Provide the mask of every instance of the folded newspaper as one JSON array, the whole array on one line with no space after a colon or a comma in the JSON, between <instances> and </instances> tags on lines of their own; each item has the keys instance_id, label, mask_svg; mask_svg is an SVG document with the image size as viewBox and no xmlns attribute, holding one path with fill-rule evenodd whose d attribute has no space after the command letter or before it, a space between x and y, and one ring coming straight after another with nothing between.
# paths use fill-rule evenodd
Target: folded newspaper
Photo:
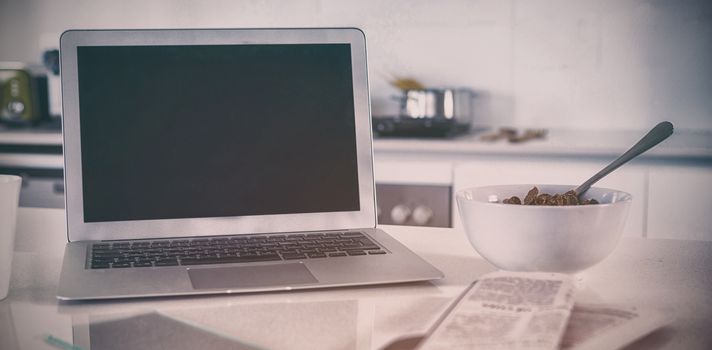
<instances>
[{"instance_id":1,"label":"folded newspaper","mask_svg":"<svg viewBox=\"0 0 712 350\"><path fill-rule=\"evenodd\" d=\"M575 290L573 279L569 275L549 273L523 273L498 271L484 276L474 283L454 301L445 313L433 326L417 348L426 350L451 349L578 349L613 349L625 346L669 321L661 313L651 311L641 312L632 308L622 308L604 305L574 305L573 297Z\"/></svg>"}]
</instances>

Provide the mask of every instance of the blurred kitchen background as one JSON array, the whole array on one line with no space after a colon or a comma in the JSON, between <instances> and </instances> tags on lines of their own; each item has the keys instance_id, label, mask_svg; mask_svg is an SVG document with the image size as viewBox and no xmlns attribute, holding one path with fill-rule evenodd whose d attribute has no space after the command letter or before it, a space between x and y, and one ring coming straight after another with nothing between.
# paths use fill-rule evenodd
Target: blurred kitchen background
<instances>
[{"instance_id":1,"label":"blurred kitchen background","mask_svg":"<svg viewBox=\"0 0 712 350\"><path fill-rule=\"evenodd\" d=\"M429 88L453 88L472 92L472 112L467 112L469 132L438 135L415 134L392 137L378 130L374 141L380 223L459 227L459 220L452 197L456 190L470 186L503 183L579 183L616 157L659 121L670 120L677 131L667 142L613 174L599 185L630 191L635 197L626 234L647 237L712 240L712 70L712 1L706 0L394 0L390 1L302 0L288 1L266 0L233 1L133 0L0 0L0 62L20 62L34 66L50 63L61 32L68 29L297 27L354 26L364 30L367 40L373 117L400 121L404 115L402 92L392 84L396 78L410 78ZM57 131L60 104L58 76L48 75L48 117L41 122L17 123L6 120L0 131L0 172L21 173L30 181L22 197L26 206L61 206L61 138ZM511 142L509 136L536 135L521 142Z\"/></svg>"}]
</instances>

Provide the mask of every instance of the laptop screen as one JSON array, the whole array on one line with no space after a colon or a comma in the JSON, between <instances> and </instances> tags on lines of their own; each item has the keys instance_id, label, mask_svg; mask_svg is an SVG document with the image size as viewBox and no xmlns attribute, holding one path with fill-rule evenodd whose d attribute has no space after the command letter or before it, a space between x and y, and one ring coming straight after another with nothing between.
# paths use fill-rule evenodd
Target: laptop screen
<instances>
[{"instance_id":1,"label":"laptop screen","mask_svg":"<svg viewBox=\"0 0 712 350\"><path fill-rule=\"evenodd\" d=\"M84 222L95 222L355 211L360 209L350 44L271 44L267 45L134 46L81 46L77 48Z\"/></svg>"}]
</instances>

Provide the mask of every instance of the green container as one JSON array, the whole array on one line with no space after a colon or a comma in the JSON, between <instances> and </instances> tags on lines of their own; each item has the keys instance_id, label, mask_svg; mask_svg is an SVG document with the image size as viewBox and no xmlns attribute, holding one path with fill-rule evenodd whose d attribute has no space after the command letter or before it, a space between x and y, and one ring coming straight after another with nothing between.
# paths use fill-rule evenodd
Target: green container
<instances>
[{"instance_id":1,"label":"green container","mask_svg":"<svg viewBox=\"0 0 712 350\"><path fill-rule=\"evenodd\" d=\"M17 63L0 63L0 120L4 122L10 122L31 123L39 121L47 116L48 103L47 98L47 83L46 76L33 74L31 70L25 65Z\"/></svg>"}]
</instances>

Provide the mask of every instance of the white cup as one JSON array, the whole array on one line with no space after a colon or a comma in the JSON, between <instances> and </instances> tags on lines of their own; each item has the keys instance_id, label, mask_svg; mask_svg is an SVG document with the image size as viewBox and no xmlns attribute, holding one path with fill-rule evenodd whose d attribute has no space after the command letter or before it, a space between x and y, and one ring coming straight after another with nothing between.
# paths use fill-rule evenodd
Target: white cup
<instances>
[{"instance_id":1,"label":"white cup","mask_svg":"<svg viewBox=\"0 0 712 350\"><path fill-rule=\"evenodd\" d=\"M7 297L11 275L11 265L14 248L14 242L19 194L21 186L21 177L12 175L0 175L0 300Z\"/></svg>"}]
</instances>

